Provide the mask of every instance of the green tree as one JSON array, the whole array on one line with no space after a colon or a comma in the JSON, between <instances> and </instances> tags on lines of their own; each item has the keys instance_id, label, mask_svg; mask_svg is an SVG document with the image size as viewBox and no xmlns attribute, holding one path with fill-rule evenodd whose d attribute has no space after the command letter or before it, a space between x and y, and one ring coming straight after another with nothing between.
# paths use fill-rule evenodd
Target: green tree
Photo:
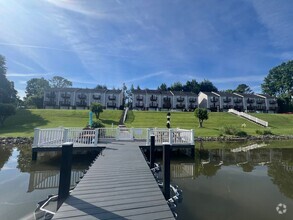
<instances>
[{"instance_id":1,"label":"green tree","mask_svg":"<svg viewBox=\"0 0 293 220\"><path fill-rule=\"evenodd\" d=\"M207 109L201 108L196 108L194 112L194 114L198 119L199 123L199 127L202 128L203 122L204 120L208 120L208 113Z\"/></svg>"},{"instance_id":2,"label":"green tree","mask_svg":"<svg viewBox=\"0 0 293 220\"><path fill-rule=\"evenodd\" d=\"M0 103L0 123L1 127L3 125L5 120L10 116L14 115L16 113L16 109L14 105L10 104L8 104Z\"/></svg>"},{"instance_id":3,"label":"green tree","mask_svg":"<svg viewBox=\"0 0 293 220\"><path fill-rule=\"evenodd\" d=\"M199 84L200 88L199 87L200 91L205 92L217 92L218 90L213 84L212 82L208 80L205 80L203 81Z\"/></svg>"},{"instance_id":4,"label":"green tree","mask_svg":"<svg viewBox=\"0 0 293 220\"><path fill-rule=\"evenodd\" d=\"M183 87L182 83L178 81L179 82L175 82L170 86L170 90L173 91L183 91Z\"/></svg>"},{"instance_id":5,"label":"green tree","mask_svg":"<svg viewBox=\"0 0 293 220\"><path fill-rule=\"evenodd\" d=\"M234 92L241 93L249 94L253 94L253 92L249 86L245 84L239 84L235 90L234 91Z\"/></svg>"},{"instance_id":6,"label":"green tree","mask_svg":"<svg viewBox=\"0 0 293 220\"><path fill-rule=\"evenodd\" d=\"M100 113L104 112L103 111L103 106L99 103L92 103L90 108L92 112L96 115L96 119L99 119Z\"/></svg>"},{"instance_id":7,"label":"green tree","mask_svg":"<svg viewBox=\"0 0 293 220\"><path fill-rule=\"evenodd\" d=\"M17 98L17 92L14 88L14 83L10 81L6 78L6 70L7 72L6 62L4 56L0 55L0 103L15 103Z\"/></svg>"},{"instance_id":8,"label":"green tree","mask_svg":"<svg viewBox=\"0 0 293 220\"><path fill-rule=\"evenodd\" d=\"M270 70L267 76L264 80L263 84L261 84L262 89L263 93L268 94L272 96L278 97L278 103L281 104L281 111L293 111L293 105L292 101L293 93L293 60L292 60L285 63L285 62L280 65L275 67Z\"/></svg>"},{"instance_id":9,"label":"green tree","mask_svg":"<svg viewBox=\"0 0 293 220\"><path fill-rule=\"evenodd\" d=\"M107 86L106 85L102 85L98 84L95 88L96 89L107 89Z\"/></svg>"},{"instance_id":10,"label":"green tree","mask_svg":"<svg viewBox=\"0 0 293 220\"><path fill-rule=\"evenodd\" d=\"M158 88L158 90L163 91L167 91L168 89L167 85L164 83L162 83Z\"/></svg>"},{"instance_id":11,"label":"green tree","mask_svg":"<svg viewBox=\"0 0 293 220\"><path fill-rule=\"evenodd\" d=\"M197 81L193 79L194 80L188 81L187 81L185 85L183 87L183 91L188 92L192 92L196 94L198 94L200 91L200 86Z\"/></svg>"},{"instance_id":12,"label":"green tree","mask_svg":"<svg viewBox=\"0 0 293 220\"><path fill-rule=\"evenodd\" d=\"M43 100L44 92L45 90L50 88L49 82L45 79L43 77L41 78L34 78L30 80L27 82L26 91L25 104L28 106L34 106L38 108L42 108L43 106Z\"/></svg>"},{"instance_id":13,"label":"green tree","mask_svg":"<svg viewBox=\"0 0 293 220\"><path fill-rule=\"evenodd\" d=\"M67 88L72 87L72 82L60 76L54 76L50 81L49 79L49 84L51 88Z\"/></svg>"}]
</instances>

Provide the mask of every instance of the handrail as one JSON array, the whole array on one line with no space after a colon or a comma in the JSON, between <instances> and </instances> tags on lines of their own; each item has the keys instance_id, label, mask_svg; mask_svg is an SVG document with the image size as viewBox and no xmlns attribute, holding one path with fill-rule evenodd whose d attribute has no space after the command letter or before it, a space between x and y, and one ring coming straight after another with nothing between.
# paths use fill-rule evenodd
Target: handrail
<instances>
[{"instance_id":1,"label":"handrail","mask_svg":"<svg viewBox=\"0 0 293 220\"><path fill-rule=\"evenodd\" d=\"M255 117L243 112L240 112L234 109L229 109L228 112L232 113L245 118L257 123L263 126L268 127L268 122L260 119L256 117Z\"/></svg>"},{"instance_id":2,"label":"handrail","mask_svg":"<svg viewBox=\"0 0 293 220\"><path fill-rule=\"evenodd\" d=\"M177 128L176 129L156 128L128 128L124 127L110 128L85 129L79 128L66 128L58 127L60 128L41 129L37 128L35 129L33 147L57 147L61 146L65 142L72 142L74 146L84 147L88 146L95 147L100 142L107 142L115 140L127 140L131 141L135 140L140 141L146 141L146 145L150 145L150 138L151 134L156 135L156 144L162 144L167 143L171 145L174 144L178 145L187 144L194 144L194 130L189 130Z\"/></svg>"}]
</instances>

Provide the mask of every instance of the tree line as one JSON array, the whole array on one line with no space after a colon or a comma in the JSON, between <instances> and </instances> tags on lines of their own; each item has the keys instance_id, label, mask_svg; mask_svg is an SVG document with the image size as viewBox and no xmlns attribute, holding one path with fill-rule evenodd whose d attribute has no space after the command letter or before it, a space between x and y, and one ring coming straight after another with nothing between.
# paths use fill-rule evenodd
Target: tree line
<instances>
[{"instance_id":1,"label":"tree line","mask_svg":"<svg viewBox=\"0 0 293 220\"><path fill-rule=\"evenodd\" d=\"M7 70L6 61L4 56L0 55L0 125L3 125L5 119L16 112L16 108L20 106L24 106L28 108L42 108L43 106L44 90L51 88L68 88L72 87L72 82L60 76L55 76L48 80L44 78L33 78L27 81L27 82L24 100L20 99L14 87L14 82L8 80L6 76ZM292 61L285 62L271 69L261 85L262 92L269 95L277 97L279 108L279 112L293 112L293 59ZM198 83L195 79L184 82L175 82L169 86L165 82L156 88L162 91L169 91L167 90L177 91L192 92L198 94L200 91L205 92L216 92L220 90L209 80L204 80ZM240 84L234 89L228 89L221 92L229 92L250 93L254 93L249 86L245 84ZM136 88L132 85L128 90L126 85L124 83L122 87L125 93L126 103L131 101L131 92ZM107 86L98 84L94 89L107 89ZM136 89L141 89L138 85Z\"/></svg>"}]
</instances>

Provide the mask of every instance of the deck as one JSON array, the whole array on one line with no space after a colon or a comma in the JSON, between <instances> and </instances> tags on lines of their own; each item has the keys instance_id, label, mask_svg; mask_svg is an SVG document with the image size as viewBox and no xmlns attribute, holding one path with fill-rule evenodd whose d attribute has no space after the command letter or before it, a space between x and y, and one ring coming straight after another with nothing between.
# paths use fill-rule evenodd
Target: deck
<instances>
[{"instance_id":1,"label":"deck","mask_svg":"<svg viewBox=\"0 0 293 220\"><path fill-rule=\"evenodd\" d=\"M57 212L53 219L145 219L149 220L154 219L174 219L173 215L156 181L151 172L138 145L145 145L145 142L120 142L122 141L105 144L106 147L102 153L92 165L88 171Z\"/></svg>"}]
</instances>

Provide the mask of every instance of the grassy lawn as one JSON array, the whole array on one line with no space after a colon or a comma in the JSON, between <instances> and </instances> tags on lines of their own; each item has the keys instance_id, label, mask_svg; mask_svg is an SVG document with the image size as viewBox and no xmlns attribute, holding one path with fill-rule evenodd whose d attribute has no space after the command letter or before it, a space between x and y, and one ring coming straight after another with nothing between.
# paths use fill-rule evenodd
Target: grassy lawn
<instances>
[{"instance_id":1,"label":"grassy lawn","mask_svg":"<svg viewBox=\"0 0 293 220\"><path fill-rule=\"evenodd\" d=\"M10 117L5 121L4 125L0 130L0 136L10 136L17 137L15 136L26 137L33 136L34 128L52 128L61 126L66 127L84 127L88 124L89 116L89 110L62 110L40 109L34 109L32 110L19 110L16 115ZM118 110L105 110L100 116L101 121L107 126L105 127L111 127L113 122L114 127L118 125L119 121L122 111ZM95 116L92 117L95 119Z\"/></svg>"},{"instance_id":2,"label":"grassy lawn","mask_svg":"<svg viewBox=\"0 0 293 220\"><path fill-rule=\"evenodd\" d=\"M252 115L268 122L269 123L269 127L274 134L280 135L285 134L289 134L293 135L293 114L271 114L257 113L253 113L255 114L250 114Z\"/></svg>"},{"instance_id":3,"label":"grassy lawn","mask_svg":"<svg viewBox=\"0 0 293 220\"><path fill-rule=\"evenodd\" d=\"M188 129L195 129L196 136L218 136L220 133L220 129L224 126L232 126L237 127L242 130L241 126L244 122L247 127L242 129L250 135L256 135L256 130L265 130L265 128L242 118L233 115L228 113L220 112L221 113L213 112L209 113L209 119L203 123L204 128L198 128L198 122L195 117L193 112L171 112L171 127L175 128L178 127ZM126 123L127 127L159 127L163 128L166 127L166 116L167 112L130 111ZM275 134L293 134L293 115L265 114L256 114L260 116L268 117L269 124L272 128L268 128Z\"/></svg>"}]
</instances>

